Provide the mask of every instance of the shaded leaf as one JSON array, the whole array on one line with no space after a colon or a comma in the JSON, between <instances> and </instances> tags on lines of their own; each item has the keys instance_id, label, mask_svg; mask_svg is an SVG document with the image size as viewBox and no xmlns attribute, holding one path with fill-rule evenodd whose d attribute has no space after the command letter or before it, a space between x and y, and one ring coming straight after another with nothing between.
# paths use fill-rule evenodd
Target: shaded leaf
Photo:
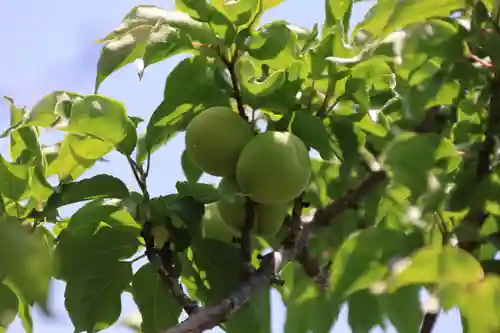
<instances>
[{"instance_id":1,"label":"shaded leaf","mask_svg":"<svg viewBox=\"0 0 500 333\"><path fill-rule=\"evenodd\" d=\"M219 193L216 187L210 184L197 183L181 182L180 181L176 183L176 187L179 195L187 197L192 197L197 201L206 204L217 201L219 198Z\"/></svg>"},{"instance_id":2,"label":"shaded leaf","mask_svg":"<svg viewBox=\"0 0 500 333\"><path fill-rule=\"evenodd\" d=\"M118 319L121 313L121 295L128 286L132 278L132 268L130 263L124 262L114 262L116 263L105 265L100 265L83 276L76 276L66 284L65 297L65 305L72 322L75 328L75 332L96 332L104 329L115 323Z\"/></svg>"},{"instance_id":3,"label":"shaded leaf","mask_svg":"<svg viewBox=\"0 0 500 333\"><path fill-rule=\"evenodd\" d=\"M224 242L212 239L199 239L191 246L193 255L192 259L199 273L204 271L203 276L204 284L207 288L207 302L215 301L225 296L233 290L239 281L241 260L241 256L239 251L235 251L233 246ZM224 253L224 255L219 254Z\"/></svg>"},{"instance_id":4,"label":"shaded leaf","mask_svg":"<svg viewBox=\"0 0 500 333\"><path fill-rule=\"evenodd\" d=\"M385 294L379 296L383 310L386 314L392 325L396 328L398 333L418 333L424 314L420 302L420 286L408 286L399 289L393 293Z\"/></svg>"},{"instance_id":5,"label":"shaded leaf","mask_svg":"<svg viewBox=\"0 0 500 333\"><path fill-rule=\"evenodd\" d=\"M227 323L227 327L226 332L231 333L271 333L271 311L270 288L264 288L256 293L252 297L243 307L230 317Z\"/></svg>"},{"instance_id":6,"label":"shaded leaf","mask_svg":"<svg viewBox=\"0 0 500 333\"><path fill-rule=\"evenodd\" d=\"M177 302L166 288L158 273L150 264L146 264L139 269L134 275L132 279L132 294L141 314L142 318L141 328L144 333L156 333L164 330L177 324L182 309Z\"/></svg>"},{"instance_id":7,"label":"shaded leaf","mask_svg":"<svg viewBox=\"0 0 500 333\"><path fill-rule=\"evenodd\" d=\"M117 178L110 175L100 174L93 177L76 182L60 184L59 194L52 196L45 206L51 208L51 209L70 204L83 201L105 198L111 198L122 199L129 196L128 188Z\"/></svg>"},{"instance_id":8,"label":"shaded leaf","mask_svg":"<svg viewBox=\"0 0 500 333\"><path fill-rule=\"evenodd\" d=\"M6 284L0 283L0 332L2 332L9 327L16 317L18 310L19 303L18 299L16 295Z\"/></svg>"},{"instance_id":9,"label":"shaded leaf","mask_svg":"<svg viewBox=\"0 0 500 333\"><path fill-rule=\"evenodd\" d=\"M376 326L383 324L383 318L380 309L379 303L375 295L372 294L367 291L359 291L350 296L348 300L348 321L353 333L368 333Z\"/></svg>"},{"instance_id":10,"label":"shaded leaf","mask_svg":"<svg viewBox=\"0 0 500 333\"><path fill-rule=\"evenodd\" d=\"M348 295L360 290L366 289L383 279L389 271L389 261L397 256L405 255L415 248L419 246L414 239L402 232L394 230L381 228L369 228L354 234L342 244L333 259L333 263L330 276L330 290L335 294L344 295Z\"/></svg>"},{"instance_id":11,"label":"shaded leaf","mask_svg":"<svg viewBox=\"0 0 500 333\"><path fill-rule=\"evenodd\" d=\"M56 249L58 261L58 277L68 281L75 279L83 279L89 276L93 276L107 267L114 265L121 260L131 257L137 250L139 243L137 239L140 232L140 227L120 202L97 200L85 205L72 215L67 226L61 234Z\"/></svg>"},{"instance_id":12,"label":"shaded leaf","mask_svg":"<svg viewBox=\"0 0 500 333\"><path fill-rule=\"evenodd\" d=\"M452 143L446 139L442 139L438 134L421 134L417 135L409 134L403 134L389 144L384 152L383 163L392 171L393 177L395 182L405 185L417 196L421 194L427 189L428 179L428 174L432 168L436 166L436 162L440 159L456 156L457 152Z\"/></svg>"},{"instance_id":13,"label":"shaded leaf","mask_svg":"<svg viewBox=\"0 0 500 333\"><path fill-rule=\"evenodd\" d=\"M21 226L20 221L13 219L0 218L0 271L1 275L6 277L16 288L27 303L32 304L36 302L45 307L48 293L49 283L52 273L52 259L48 248L40 232L30 233L28 228Z\"/></svg>"},{"instance_id":14,"label":"shaded leaf","mask_svg":"<svg viewBox=\"0 0 500 333\"><path fill-rule=\"evenodd\" d=\"M310 112L299 110L294 112L291 128L292 132L304 141L305 144L314 149L316 149L324 160L330 160L333 156L333 148L332 150L330 135L327 130L321 119L312 115Z\"/></svg>"},{"instance_id":15,"label":"shaded leaf","mask_svg":"<svg viewBox=\"0 0 500 333\"><path fill-rule=\"evenodd\" d=\"M55 125L60 122L63 123L69 119L71 115L71 111L73 103L84 97L81 95L73 92L57 90L46 95L31 108L24 123L24 126L32 125L47 128L53 127Z\"/></svg>"},{"instance_id":16,"label":"shaded leaf","mask_svg":"<svg viewBox=\"0 0 500 333\"><path fill-rule=\"evenodd\" d=\"M0 181L0 193L5 197L14 201L19 201L28 190L29 182L29 170L26 165L22 165L11 163L7 161L0 155L0 179L3 181Z\"/></svg>"},{"instance_id":17,"label":"shaded leaf","mask_svg":"<svg viewBox=\"0 0 500 333\"><path fill-rule=\"evenodd\" d=\"M184 174L188 182L192 182L196 183L200 178L203 173L203 171L196 166L191 160L185 150L184 150L181 157L181 163L183 171Z\"/></svg>"}]
</instances>

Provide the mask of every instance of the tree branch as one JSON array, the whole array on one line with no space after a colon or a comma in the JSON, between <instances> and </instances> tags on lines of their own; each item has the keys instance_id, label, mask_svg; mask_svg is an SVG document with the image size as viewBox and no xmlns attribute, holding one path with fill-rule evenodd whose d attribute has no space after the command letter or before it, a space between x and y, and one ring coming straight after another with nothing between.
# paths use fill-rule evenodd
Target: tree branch
<instances>
[{"instance_id":1,"label":"tree branch","mask_svg":"<svg viewBox=\"0 0 500 333\"><path fill-rule=\"evenodd\" d=\"M364 194L368 192L381 182L386 179L385 172L374 172L354 190L348 193L322 210L317 211L312 221L308 223L297 232L294 244L287 239L283 242L279 249L269 253L263 257L259 269L250 275L249 279L239 285L235 292L223 299L213 306L201 309L176 326L165 331L165 333L199 333L212 328L218 325L232 314L240 309L250 298L253 293L269 285L272 278L280 273L286 264L295 259L297 255L307 246L307 239L312 226L326 226L333 219L341 214L348 208L355 204Z\"/></svg>"},{"instance_id":2,"label":"tree branch","mask_svg":"<svg viewBox=\"0 0 500 333\"><path fill-rule=\"evenodd\" d=\"M145 241L145 245L146 249L145 253L150 263L157 271L164 284L165 284L172 295L184 309L188 315L195 313L199 308L197 302L188 297L185 293L179 281L179 277L174 273L171 260L173 255L172 251L168 248L169 244L167 242L161 251L167 254L165 257L170 257L164 260L155 246L154 239L152 232L152 224L150 221L146 221L141 232L141 235Z\"/></svg>"},{"instance_id":3,"label":"tree branch","mask_svg":"<svg viewBox=\"0 0 500 333\"><path fill-rule=\"evenodd\" d=\"M491 172L491 156L493 155L495 147L495 133L498 133L500 126L500 73L496 72L490 84L490 94L491 94L488 112L488 118L485 133L485 137L479 149L478 153L475 178L476 185L480 184L487 179ZM463 223L476 229L480 229L487 217L487 215L483 210L484 203L480 202L476 207L471 207L468 213L464 218ZM462 249L471 253L481 244L476 241L466 241L459 241L458 246Z\"/></svg>"},{"instance_id":4,"label":"tree branch","mask_svg":"<svg viewBox=\"0 0 500 333\"><path fill-rule=\"evenodd\" d=\"M141 236L144 240L145 244L145 254L149 262L157 271L163 282L172 295L189 315L195 313L199 308L198 303L190 298L184 291L179 281L179 276L174 271L173 261L174 253L170 250L168 241L160 251L156 248L153 232L153 226L148 205L150 198L146 183L148 172L128 156L127 159L137 182L144 196L144 202L147 209L141 232ZM149 169L149 159L147 168Z\"/></svg>"},{"instance_id":5,"label":"tree branch","mask_svg":"<svg viewBox=\"0 0 500 333\"><path fill-rule=\"evenodd\" d=\"M255 203L250 199L248 198L245 203L245 218L243 227L241 230L241 237L240 242L242 258L242 273L241 275L242 279L246 279L254 269L251 262L252 260L252 230L254 226Z\"/></svg>"}]
</instances>

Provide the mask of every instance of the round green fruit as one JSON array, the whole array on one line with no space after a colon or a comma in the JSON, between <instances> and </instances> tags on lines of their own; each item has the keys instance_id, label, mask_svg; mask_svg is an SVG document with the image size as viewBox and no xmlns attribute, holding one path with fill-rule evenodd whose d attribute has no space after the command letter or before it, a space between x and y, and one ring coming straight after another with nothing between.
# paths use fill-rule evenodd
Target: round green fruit
<instances>
[{"instance_id":1,"label":"round green fruit","mask_svg":"<svg viewBox=\"0 0 500 333\"><path fill-rule=\"evenodd\" d=\"M231 108L218 106L219 107L211 107L203 111L193 119L187 127L185 139L186 151L192 162L205 172L214 176L224 176L234 174L239 155L243 149L253 136L251 126L235 112Z\"/></svg>"},{"instance_id":2,"label":"round green fruit","mask_svg":"<svg viewBox=\"0 0 500 333\"><path fill-rule=\"evenodd\" d=\"M239 232L233 229L224 222L219 213L218 208L216 203L210 203L205 206L205 213L202 222L202 232L204 238L209 238L218 240L229 243L233 243L233 238L239 236Z\"/></svg>"},{"instance_id":3,"label":"round green fruit","mask_svg":"<svg viewBox=\"0 0 500 333\"><path fill-rule=\"evenodd\" d=\"M224 177L219 184L220 200L216 203L221 217L229 226L240 231L244 224L246 212L245 207L246 198L241 194L237 181L232 177ZM263 236L274 236L280 229L284 221L289 209L289 204L267 205L256 203L254 208L253 233Z\"/></svg>"},{"instance_id":4,"label":"round green fruit","mask_svg":"<svg viewBox=\"0 0 500 333\"><path fill-rule=\"evenodd\" d=\"M265 204L277 204L289 202L300 195L306 188L310 180L311 172L311 164L308 151L301 139L289 132L268 131L255 136L244 148L238 160L236 174L238 183L243 193L249 195L254 201Z\"/></svg>"}]
</instances>

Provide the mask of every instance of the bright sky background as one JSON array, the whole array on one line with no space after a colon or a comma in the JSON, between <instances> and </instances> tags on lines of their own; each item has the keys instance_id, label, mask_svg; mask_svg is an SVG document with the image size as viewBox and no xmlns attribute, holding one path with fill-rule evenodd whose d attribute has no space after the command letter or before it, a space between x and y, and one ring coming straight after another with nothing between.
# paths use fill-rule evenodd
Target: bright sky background
<instances>
[{"instance_id":1,"label":"bright sky background","mask_svg":"<svg viewBox=\"0 0 500 333\"><path fill-rule=\"evenodd\" d=\"M122 18L133 6L144 3L133 0L105 1L92 0L82 1L52 0L41 1L31 0L1 0L0 5L0 38L3 47L0 56L0 96L6 95L14 98L16 104L30 107L44 95L54 90L66 90L89 94L93 91L97 61L101 46L93 42L104 36L119 24ZM177 56L148 68L142 81L138 80L134 66L128 66L108 78L101 86L100 93L122 101L128 109L129 114L147 119L149 115L162 100L165 79L171 69L183 56ZM179 135L153 155L149 187L151 194L157 195L175 192L175 182L183 179L180 158L183 147L183 135ZM264 15L263 23L278 19L284 19L296 25L310 28L315 23L324 21L324 0L287 0L284 5L276 7ZM35 310L34 317L34 333L60 333L73 332L73 327L64 307L64 283L54 281L50 302L56 316L48 319ZM109 154L110 162L99 164L83 176L87 177L100 173L111 173L133 189L137 187L124 158L117 154ZM460 319L456 311L440 316L434 333L455 333L461 331ZM273 333L281 333L285 318L285 311L278 294L273 292ZM347 325L347 310L344 308L332 333L351 333ZM122 299L123 317L135 313L136 308L129 295L124 295ZM8 126L9 119L7 105L2 101L0 105L0 131ZM370 2L359 5L355 8L353 20L360 21L369 6ZM147 4L153 4L174 10L173 0L151 0ZM109 333L129 332L127 328L116 325L102 332ZM23 328L17 319L7 333L22 333ZM0 153L6 154L8 141L3 139L0 143ZM45 140L53 141L56 137L51 133L45 135ZM204 181L214 181L207 177Z\"/></svg>"}]
</instances>

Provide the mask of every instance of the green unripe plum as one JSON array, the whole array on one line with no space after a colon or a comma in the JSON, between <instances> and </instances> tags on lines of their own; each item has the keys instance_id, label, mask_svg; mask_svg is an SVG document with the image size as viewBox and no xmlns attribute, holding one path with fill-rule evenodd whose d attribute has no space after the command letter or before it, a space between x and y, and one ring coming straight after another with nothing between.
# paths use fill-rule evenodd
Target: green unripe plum
<instances>
[{"instance_id":1,"label":"green unripe plum","mask_svg":"<svg viewBox=\"0 0 500 333\"><path fill-rule=\"evenodd\" d=\"M222 241L228 243L233 243L233 238L240 236L239 232L233 229L224 222L219 213L218 208L216 202L205 205L205 213L203 217L202 224L202 233L204 238L209 238Z\"/></svg>"},{"instance_id":2,"label":"green unripe plum","mask_svg":"<svg viewBox=\"0 0 500 333\"><path fill-rule=\"evenodd\" d=\"M236 173L237 181L243 193L247 194L255 201L264 204L278 204L292 201L305 190L310 180L311 172L311 164L308 151L301 139L289 132L268 131L257 135L245 146L238 160Z\"/></svg>"},{"instance_id":3,"label":"green unripe plum","mask_svg":"<svg viewBox=\"0 0 500 333\"><path fill-rule=\"evenodd\" d=\"M237 181L232 177L224 177L219 184L220 199L217 203L220 215L225 222L231 227L240 231L244 224L246 212L245 207L246 198L241 194ZM273 205L266 205L257 203L254 207L254 214L253 227L252 231L256 234L263 236L274 236L280 229L284 221L289 209L289 203Z\"/></svg>"},{"instance_id":4,"label":"green unripe plum","mask_svg":"<svg viewBox=\"0 0 500 333\"><path fill-rule=\"evenodd\" d=\"M253 136L252 128L246 121L230 108L226 107L218 106L208 108L192 119L186 130L185 142L187 154L193 163L206 173L215 176L221 176L231 175L235 173L237 161L240 154L243 149Z\"/></svg>"}]
</instances>

